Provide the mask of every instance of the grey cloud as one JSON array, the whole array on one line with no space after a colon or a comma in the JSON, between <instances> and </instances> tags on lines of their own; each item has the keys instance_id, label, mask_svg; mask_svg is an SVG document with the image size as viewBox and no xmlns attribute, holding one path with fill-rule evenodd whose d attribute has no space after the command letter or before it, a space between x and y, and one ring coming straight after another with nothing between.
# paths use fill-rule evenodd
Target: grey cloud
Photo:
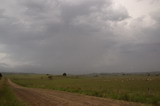
<instances>
[{"instance_id":1,"label":"grey cloud","mask_svg":"<svg viewBox=\"0 0 160 106\"><path fill-rule=\"evenodd\" d=\"M62 7L62 16L64 20L72 20L77 17L80 16L88 15L93 12L95 12L91 9L92 7L97 8L96 11L99 7L100 9L104 4L108 5L112 4L108 1L107 3L105 0L96 1L98 0L92 0L94 1L89 0L79 5L70 5L62 4L61 9Z\"/></svg>"},{"instance_id":2,"label":"grey cloud","mask_svg":"<svg viewBox=\"0 0 160 106\"><path fill-rule=\"evenodd\" d=\"M29 0L25 0L21 1L18 0L17 7L21 7L22 10L14 16L8 15L4 15L5 11L0 12L0 17L3 17L3 21L0 20L0 45L5 45L5 49L0 49L0 52L4 52L9 55L9 60L19 63L13 67L8 63L4 63L7 70L10 70L22 72L33 72L37 73L41 72L46 73L56 73L60 74L63 72L78 74L97 72L119 72L126 71L124 72L146 71L157 71L159 68L158 64L160 59L155 59L159 57L159 35L159 27L160 26L156 25L151 28L143 28L140 26L136 28L131 27L132 30L125 29L125 22L129 17L127 10L123 7L119 7L119 9L115 9L112 7L113 3L111 0L103 0L99 1L97 0L93 0L84 1L80 4L72 5L64 1L38 0L33 1ZM135 36L136 40L129 37L127 34L132 34L130 35ZM118 26L120 22L121 28L126 32L121 31ZM136 23L141 22L137 18ZM154 18L156 19L158 24L158 18Z\"/></svg>"},{"instance_id":3,"label":"grey cloud","mask_svg":"<svg viewBox=\"0 0 160 106\"><path fill-rule=\"evenodd\" d=\"M121 8L118 10L114 10L110 9L112 10L110 11L106 14L106 18L113 21L121 21L126 19L130 17L129 16L127 10L125 8Z\"/></svg>"}]
</instances>

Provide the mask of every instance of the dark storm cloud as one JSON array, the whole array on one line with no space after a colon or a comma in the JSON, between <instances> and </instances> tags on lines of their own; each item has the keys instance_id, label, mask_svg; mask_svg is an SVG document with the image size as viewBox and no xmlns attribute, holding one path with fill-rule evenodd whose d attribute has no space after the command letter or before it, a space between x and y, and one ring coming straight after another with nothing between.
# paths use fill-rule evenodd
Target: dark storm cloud
<instances>
[{"instance_id":1,"label":"dark storm cloud","mask_svg":"<svg viewBox=\"0 0 160 106\"><path fill-rule=\"evenodd\" d=\"M60 73L64 72L77 74L76 73L84 74L82 73L103 72L119 72L126 71L124 72L147 71L156 71L160 68L158 65L160 59L158 59L160 51L158 47L159 47L159 20L158 15L150 15L155 22L154 26L144 27L143 22L144 18L131 21L131 25L126 24L128 20L132 20L126 8L122 6L114 8L114 3L110 0L89 0L85 1L83 0L79 0L76 2L73 0L54 0L56 1L48 0L17 0L13 7L17 7L9 11L9 9L0 9L0 45L6 45L3 47L0 46L0 60L1 62L0 67L4 68L10 71L26 72L43 73ZM142 22L142 25L138 26L134 24ZM12 12L15 12L14 16Z\"/></svg>"}]
</instances>

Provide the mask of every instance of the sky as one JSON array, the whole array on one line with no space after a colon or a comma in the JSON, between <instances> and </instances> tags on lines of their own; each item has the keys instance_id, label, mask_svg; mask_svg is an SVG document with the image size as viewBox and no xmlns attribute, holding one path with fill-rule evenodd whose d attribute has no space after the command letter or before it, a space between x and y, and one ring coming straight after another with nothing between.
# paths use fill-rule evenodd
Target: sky
<instances>
[{"instance_id":1,"label":"sky","mask_svg":"<svg viewBox=\"0 0 160 106\"><path fill-rule=\"evenodd\" d=\"M72 74L102 73L139 72L147 72L160 71L160 0L1 0L0 7L0 71L7 72L43 73L60 74L64 72Z\"/></svg>"}]
</instances>

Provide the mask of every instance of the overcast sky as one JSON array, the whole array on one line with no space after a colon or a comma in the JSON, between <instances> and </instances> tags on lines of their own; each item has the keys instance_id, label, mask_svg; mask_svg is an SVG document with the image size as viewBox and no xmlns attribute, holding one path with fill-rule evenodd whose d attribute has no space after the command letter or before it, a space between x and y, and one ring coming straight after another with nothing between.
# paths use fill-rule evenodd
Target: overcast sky
<instances>
[{"instance_id":1,"label":"overcast sky","mask_svg":"<svg viewBox=\"0 0 160 106\"><path fill-rule=\"evenodd\" d=\"M64 72L72 74L79 74L107 72L137 72L156 71L160 71L160 0L1 0L0 7L0 71L7 72L22 72L47 73L60 74Z\"/></svg>"}]
</instances>

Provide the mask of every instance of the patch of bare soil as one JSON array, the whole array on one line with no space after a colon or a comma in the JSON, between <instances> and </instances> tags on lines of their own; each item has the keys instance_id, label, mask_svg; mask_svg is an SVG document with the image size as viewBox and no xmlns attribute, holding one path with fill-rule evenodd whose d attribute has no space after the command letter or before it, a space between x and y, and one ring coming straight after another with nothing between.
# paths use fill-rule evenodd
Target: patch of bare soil
<instances>
[{"instance_id":1,"label":"patch of bare soil","mask_svg":"<svg viewBox=\"0 0 160 106\"><path fill-rule=\"evenodd\" d=\"M8 81L11 87L15 93L18 98L22 101L23 101L29 105L27 106L145 106L142 104L135 103L129 102L116 100L101 98L97 97L87 96L79 94L72 93L60 91L50 90L42 89L32 88L28 88L22 87L16 84L9 80Z\"/></svg>"}]
</instances>

